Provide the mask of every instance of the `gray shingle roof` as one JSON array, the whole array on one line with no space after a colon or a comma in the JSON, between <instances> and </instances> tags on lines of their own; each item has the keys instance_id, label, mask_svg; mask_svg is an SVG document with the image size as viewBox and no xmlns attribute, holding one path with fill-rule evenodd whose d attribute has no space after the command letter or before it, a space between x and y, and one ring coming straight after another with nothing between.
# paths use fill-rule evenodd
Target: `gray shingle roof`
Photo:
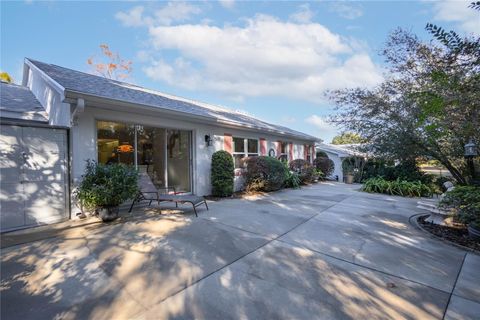
<instances>
[{"instance_id":1,"label":"gray shingle roof","mask_svg":"<svg viewBox=\"0 0 480 320\"><path fill-rule=\"evenodd\" d=\"M153 90L148 89L135 85L109 79L50 64L28 59L34 65L67 90L100 97L161 108L171 111L180 112L227 122L243 127L247 127L264 131L270 131L312 141L319 139L317 138L282 126L271 124L248 115L221 107L173 96Z\"/></svg>"},{"instance_id":2,"label":"gray shingle roof","mask_svg":"<svg viewBox=\"0 0 480 320\"><path fill-rule=\"evenodd\" d=\"M18 85L9 83L1 82L0 87L0 114L2 118L6 118L22 120L48 122L48 115L43 107L28 88Z\"/></svg>"}]
</instances>

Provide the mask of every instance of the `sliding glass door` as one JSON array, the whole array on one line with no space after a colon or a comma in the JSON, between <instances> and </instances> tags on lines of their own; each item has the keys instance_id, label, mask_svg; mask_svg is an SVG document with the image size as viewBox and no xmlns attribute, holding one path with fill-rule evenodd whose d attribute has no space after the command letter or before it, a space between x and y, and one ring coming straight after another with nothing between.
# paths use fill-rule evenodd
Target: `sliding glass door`
<instances>
[{"instance_id":1,"label":"sliding glass door","mask_svg":"<svg viewBox=\"0 0 480 320\"><path fill-rule=\"evenodd\" d=\"M167 164L166 159L165 140L166 130L161 128L157 128L141 126L137 126L137 163L139 172L144 172L148 174L154 184L160 187L164 187L168 185L166 173Z\"/></svg>"},{"instance_id":2,"label":"sliding glass door","mask_svg":"<svg viewBox=\"0 0 480 320\"><path fill-rule=\"evenodd\" d=\"M97 121L97 138L98 162L103 164L122 163L136 166L139 172L148 174L153 183L159 187L174 186L178 192L191 192L191 131L150 127L139 125L131 125L123 123L103 121Z\"/></svg>"},{"instance_id":3,"label":"sliding glass door","mask_svg":"<svg viewBox=\"0 0 480 320\"><path fill-rule=\"evenodd\" d=\"M174 185L178 191L185 192L191 192L190 173L190 132L181 130L167 130L168 170L168 180L170 185Z\"/></svg>"}]
</instances>

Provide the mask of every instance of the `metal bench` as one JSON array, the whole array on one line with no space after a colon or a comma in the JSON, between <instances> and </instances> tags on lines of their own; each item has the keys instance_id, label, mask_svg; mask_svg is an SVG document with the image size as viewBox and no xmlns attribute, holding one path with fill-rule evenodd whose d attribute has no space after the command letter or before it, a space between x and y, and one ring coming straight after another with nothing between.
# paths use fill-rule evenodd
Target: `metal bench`
<instances>
[{"instance_id":1,"label":"metal bench","mask_svg":"<svg viewBox=\"0 0 480 320\"><path fill-rule=\"evenodd\" d=\"M199 205L205 204L205 205L208 211L208 206L206 201L204 197L192 195L188 195L168 194L160 194L158 198L158 202L175 202L176 206L177 207L178 207L178 203L188 203L192 204L194 211L196 217L197 215L198 218L196 207L201 206Z\"/></svg>"}]
</instances>

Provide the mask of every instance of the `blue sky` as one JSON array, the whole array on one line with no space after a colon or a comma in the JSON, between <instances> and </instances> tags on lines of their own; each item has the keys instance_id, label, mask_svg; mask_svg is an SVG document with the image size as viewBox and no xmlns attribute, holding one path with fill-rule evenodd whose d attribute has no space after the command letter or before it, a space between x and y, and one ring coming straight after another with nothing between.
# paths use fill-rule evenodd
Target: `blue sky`
<instances>
[{"instance_id":1,"label":"blue sky","mask_svg":"<svg viewBox=\"0 0 480 320\"><path fill-rule=\"evenodd\" d=\"M164 92L240 110L271 122L284 125L319 137L329 142L338 130L324 120L332 111L332 105L324 99L323 92L328 89L362 86L374 86L383 79L383 59L378 55L390 31L398 27L412 31L422 38L431 39L424 29L426 22L433 22L461 33L471 33L480 31L480 20L473 10L467 8L470 1L338 1L334 2L322 1L311 2L297 1L242 1L226 0L215 2L204 1L188 2L146 2L136 1L114 2L81 2L29 1L1 2L1 45L0 68L13 76L16 82L21 82L23 57L27 57L87 72L92 71L86 62L90 56L100 56L99 44L108 44L112 51L133 62L133 72L127 81Z\"/></svg>"}]
</instances>

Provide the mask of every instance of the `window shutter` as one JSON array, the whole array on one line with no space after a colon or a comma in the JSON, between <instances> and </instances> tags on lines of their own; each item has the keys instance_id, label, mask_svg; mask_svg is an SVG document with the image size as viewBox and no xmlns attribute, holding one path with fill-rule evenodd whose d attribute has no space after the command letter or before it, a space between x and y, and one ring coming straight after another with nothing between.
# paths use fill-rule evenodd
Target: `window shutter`
<instances>
[{"instance_id":1,"label":"window shutter","mask_svg":"<svg viewBox=\"0 0 480 320\"><path fill-rule=\"evenodd\" d=\"M290 161L294 160L294 156L293 143L291 143L290 142L289 147Z\"/></svg>"},{"instance_id":2,"label":"window shutter","mask_svg":"<svg viewBox=\"0 0 480 320\"><path fill-rule=\"evenodd\" d=\"M224 133L224 150L232 154L233 150L233 138L231 134Z\"/></svg>"},{"instance_id":3,"label":"window shutter","mask_svg":"<svg viewBox=\"0 0 480 320\"><path fill-rule=\"evenodd\" d=\"M264 138L260 138L260 155L262 156L266 156L267 154L267 146L266 139Z\"/></svg>"}]
</instances>

